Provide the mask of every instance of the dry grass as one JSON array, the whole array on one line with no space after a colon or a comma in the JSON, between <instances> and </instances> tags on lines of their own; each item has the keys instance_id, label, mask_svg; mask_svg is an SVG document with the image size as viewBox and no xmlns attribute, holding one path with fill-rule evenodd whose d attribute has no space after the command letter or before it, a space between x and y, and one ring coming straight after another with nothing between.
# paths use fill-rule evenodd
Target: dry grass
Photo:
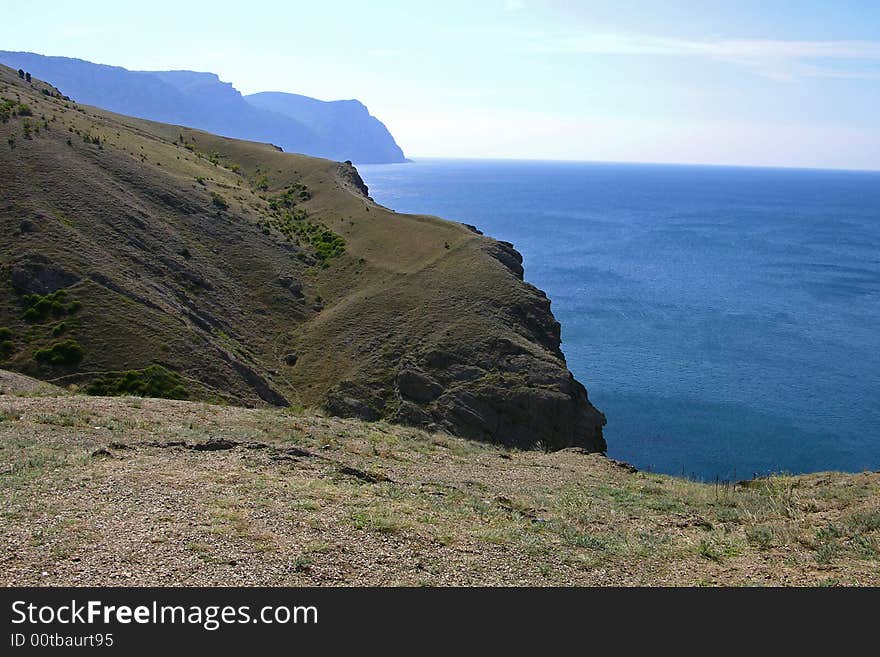
<instances>
[{"instance_id":1,"label":"dry grass","mask_svg":"<svg viewBox=\"0 0 880 657\"><path fill-rule=\"evenodd\" d=\"M363 423L288 411L258 410L146 399L20 396L0 395L0 483L3 515L0 581L7 585L165 584L358 585L880 585L880 474L821 473L796 477L772 477L734 486L702 484L656 474L632 473L601 457L572 451L549 453L512 451L381 423ZM215 451L150 446L183 440L191 446L213 439L236 441L237 447ZM91 456L99 448L109 449L110 456Z\"/></svg>"}]
</instances>

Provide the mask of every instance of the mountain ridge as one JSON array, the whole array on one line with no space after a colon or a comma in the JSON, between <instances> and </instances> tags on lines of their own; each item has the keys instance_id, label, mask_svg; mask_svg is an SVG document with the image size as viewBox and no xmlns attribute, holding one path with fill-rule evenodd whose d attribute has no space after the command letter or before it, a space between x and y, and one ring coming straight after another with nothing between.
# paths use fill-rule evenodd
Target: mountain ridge
<instances>
[{"instance_id":1,"label":"mountain ridge","mask_svg":"<svg viewBox=\"0 0 880 657\"><path fill-rule=\"evenodd\" d=\"M191 127L230 137L277 144L288 152L297 152L341 161L348 160L359 163L390 163L407 161L388 129L358 101L365 111L336 119L324 117L321 130L316 130L290 112L284 113L273 112L250 102L230 83L222 81L217 73L182 70L162 71L132 71L119 66L98 64L75 58L48 56L25 52L0 51L0 63L27 70L37 77L51 82L69 96L78 101L130 116ZM325 113L333 114L334 101L321 101L309 98L313 109L307 118L314 124L314 108L325 108Z\"/></svg>"},{"instance_id":2,"label":"mountain ridge","mask_svg":"<svg viewBox=\"0 0 880 657\"><path fill-rule=\"evenodd\" d=\"M260 92L244 96L246 101L257 107L295 119L310 128L324 140L331 144L335 152L345 152L345 145L366 141L376 145L372 151L373 157L392 162L406 161L402 151L393 140L384 139L384 135L390 136L388 129L382 122L370 115L367 107L357 99L328 101L323 101L298 94L279 92ZM355 149L352 157L330 158L358 162L363 160L363 155ZM372 121L366 120L368 116Z\"/></svg>"}]
</instances>

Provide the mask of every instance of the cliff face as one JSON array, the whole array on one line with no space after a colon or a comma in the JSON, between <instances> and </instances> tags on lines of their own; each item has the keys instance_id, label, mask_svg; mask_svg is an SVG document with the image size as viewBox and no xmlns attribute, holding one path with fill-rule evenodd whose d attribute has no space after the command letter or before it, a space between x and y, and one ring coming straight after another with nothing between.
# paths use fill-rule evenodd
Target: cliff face
<instances>
[{"instance_id":1,"label":"cliff face","mask_svg":"<svg viewBox=\"0 0 880 657\"><path fill-rule=\"evenodd\" d=\"M385 326L381 353L372 331L333 329L357 357L347 378L328 391L325 406L333 414L370 420L383 419L433 430L443 429L457 435L519 447L555 449L574 446L601 453L607 449L602 432L606 417L589 402L586 390L568 370L560 346L560 326L551 312L551 303L544 292L523 281L522 256L508 243L474 235L460 246L480 269L459 268L457 257L439 261L412 275L405 286L401 281L376 300L386 305L389 318ZM374 319L382 310L367 300L350 308L353 315ZM424 291L416 304L410 302L409 285Z\"/></svg>"},{"instance_id":2,"label":"cliff face","mask_svg":"<svg viewBox=\"0 0 880 657\"><path fill-rule=\"evenodd\" d=\"M3 368L97 392L134 392L253 405L299 405L324 408L331 413L442 429L468 437L524 447L604 449L603 417L588 401L585 390L569 373L559 347L559 328L544 294L522 280L521 258L511 245L483 236L468 227L434 217L398 214L373 202L353 165L280 152L268 145L234 140L187 128L144 121L69 102L36 78L29 84L0 65L0 107L14 109L0 126L0 168L4 173L0 197L0 359Z\"/></svg>"},{"instance_id":3,"label":"cliff face","mask_svg":"<svg viewBox=\"0 0 880 657\"><path fill-rule=\"evenodd\" d=\"M348 160L360 163L405 162L402 151L384 124L370 114L367 108L357 100L323 101L295 94L271 92L263 92L245 96L245 100L256 107L286 116L307 126L321 138L327 150L322 156L341 161Z\"/></svg>"},{"instance_id":4,"label":"cliff face","mask_svg":"<svg viewBox=\"0 0 880 657\"><path fill-rule=\"evenodd\" d=\"M276 144L286 151L355 162L387 163L405 161L403 154L386 128L357 101L326 102L292 94L267 94L286 98L277 111L252 97L244 98L231 84L222 82L216 74L187 71L132 71L119 67L102 65L71 58L43 56L31 53L0 51L0 62L15 69L24 68L35 77L49 81L75 100L131 116L199 128L220 135Z\"/></svg>"}]
</instances>

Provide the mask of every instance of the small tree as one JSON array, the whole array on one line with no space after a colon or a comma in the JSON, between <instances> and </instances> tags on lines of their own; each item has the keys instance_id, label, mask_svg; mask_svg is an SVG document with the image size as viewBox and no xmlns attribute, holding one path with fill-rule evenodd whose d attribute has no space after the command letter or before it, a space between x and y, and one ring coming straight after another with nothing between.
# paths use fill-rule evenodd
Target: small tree
<instances>
[{"instance_id":1,"label":"small tree","mask_svg":"<svg viewBox=\"0 0 880 657\"><path fill-rule=\"evenodd\" d=\"M19 78L24 79L25 77L25 73L23 69L19 69L18 72L18 74Z\"/></svg>"},{"instance_id":2,"label":"small tree","mask_svg":"<svg viewBox=\"0 0 880 657\"><path fill-rule=\"evenodd\" d=\"M31 75L28 71L26 74L25 72L25 78L28 83L32 82L31 81Z\"/></svg>"}]
</instances>

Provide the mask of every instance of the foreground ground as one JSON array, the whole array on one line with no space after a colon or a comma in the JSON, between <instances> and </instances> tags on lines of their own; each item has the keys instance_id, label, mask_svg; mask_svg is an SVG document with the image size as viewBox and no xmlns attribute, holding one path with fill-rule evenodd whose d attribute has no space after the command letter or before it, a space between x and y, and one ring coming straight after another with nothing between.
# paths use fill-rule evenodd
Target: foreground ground
<instances>
[{"instance_id":1,"label":"foreground ground","mask_svg":"<svg viewBox=\"0 0 880 657\"><path fill-rule=\"evenodd\" d=\"M602 457L571 450L550 453L512 451L391 425L325 418L308 414L137 398L100 398L56 393L7 376L0 384L0 585L880 585L880 473L846 474L830 473L765 479L738 485L708 485L647 473L637 473Z\"/></svg>"}]
</instances>

